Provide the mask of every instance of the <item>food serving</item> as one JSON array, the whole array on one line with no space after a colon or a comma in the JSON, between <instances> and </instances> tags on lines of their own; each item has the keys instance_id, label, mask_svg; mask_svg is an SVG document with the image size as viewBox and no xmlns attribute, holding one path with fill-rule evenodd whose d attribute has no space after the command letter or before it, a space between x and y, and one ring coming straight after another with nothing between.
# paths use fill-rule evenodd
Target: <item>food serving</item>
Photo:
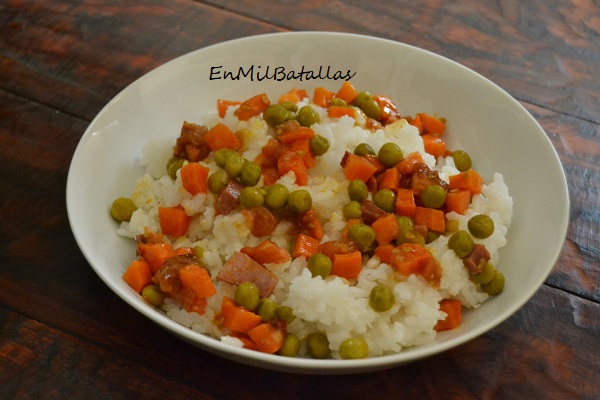
<instances>
[{"instance_id":1,"label":"food serving","mask_svg":"<svg viewBox=\"0 0 600 400\"><path fill-rule=\"evenodd\" d=\"M137 240L136 251L122 278L145 300L185 326L235 346L286 356L322 358L365 358L400 352L403 348L431 343L439 331L459 328L463 309L479 307L488 297L500 295L505 284L498 251L506 242L505 237L512 219L512 200L500 173L485 183L466 151L446 148L445 134L451 122L430 112L404 116L391 98L358 90L348 81L335 91L319 86L311 94L295 88L274 101L262 93L245 100L217 100L217 113L200 116L197 122L183 121L181 131L170 142L152 141L142 150L146 173L129 193L113 202L110 214L121 223L116 233Z\"/></svg>"}]
</instances>

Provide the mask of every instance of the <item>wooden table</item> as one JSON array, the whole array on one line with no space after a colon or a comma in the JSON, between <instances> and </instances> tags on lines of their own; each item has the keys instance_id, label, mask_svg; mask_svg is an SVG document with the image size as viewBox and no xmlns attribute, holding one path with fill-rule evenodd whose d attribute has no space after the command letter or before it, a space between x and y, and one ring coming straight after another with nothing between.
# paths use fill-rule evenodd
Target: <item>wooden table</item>
<instances>
[{"instance_id":1,"label":"wooden table","mask_svg":"<svg viewBox=\"0 0 600 400\"><path fill-rule=\"evenodd\" d=\"M0 5L0 399L59 399L322 398L529 398L600 399L600 167L600 4L596 1L548 0L477 2L464 0L411 2L363 1L261 2L249 0L194 1L190 0L53 0L45 1L3 0ZM150 322L117 297L94 273L75 243L66 214L65 187L70 160L78 142L90 121L113 96L140 76L170 59L202 47L242 36L290 30L325 30L351 32L392 39L425 48L464 64L502 86L538 120L557 149L567 175L571 199L570 228L560 258L544 285L520 311L492 331L453 350L412 364L385 371L347 376L309 376L273 372L247 367L204 352L176 338Z\"/></svg>"}]
</instances>

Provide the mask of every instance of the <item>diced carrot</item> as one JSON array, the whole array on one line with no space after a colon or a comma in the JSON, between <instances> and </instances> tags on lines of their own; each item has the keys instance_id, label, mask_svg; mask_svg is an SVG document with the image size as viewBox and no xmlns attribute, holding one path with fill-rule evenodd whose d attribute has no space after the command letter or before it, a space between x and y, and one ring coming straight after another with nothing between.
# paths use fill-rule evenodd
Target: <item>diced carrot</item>
<instances>
[{"instance_id":1,"label":"diced carrot","mask_svg":"<svg viewBox=\"0 0 600 400\"><path fill-rule=\"evenodd\" d=\"M378 245L374 250L374 254L379 257L380 261L384 263L389 264L391 261L391 254L395 246L389 243L387 244Z\"/></svg>"},{"instance_id":2,"label":"diced carrot","mask_svg":"<svg viewBox=\"0 0 600 400\"><path fill-rule=\"evenodd\" d=\"M401 274L407 276L413 274L420 274L425 266L434 256L422 245L410 243L403 243L399 246L398 246L392 250L390 258L392 267Z\"/></svg>"},{"instance_id":3,"label":"diced carrot","mask_svg":"<svg viewBox=\"0 0 600 400\"><path fill-rule=\"evenodd\" d=\"M379 245L387 244L395 240L400 232L399 226L396 214L389 213L380 217L371 224L372 229L375 231L375 239Z\"/></svg>"},{"instance_id":4,"label":"diced carrot","mask_svg":"<svg viewBox=\"0 0 600 400\"><path fill-rule=\"evenodd\" d=\"M447 212L451 212L453 211L459 214L464 215L470 203L471 197L471 192L464 190L455 190L447 192L445 204Z\"/></svg>"},{"instance_id":5,"label":"diced carrot","mask_svg":"<svg viewBox=\"0 0 600 400\"><path fill-rule=\"evenodd\" d=\"M191 222L191 218L186 213L183 207L179 206L173 207L159 207L159 221L162 233L166 235L179 236L183 236L187 231Z\"/></svg>"},{"instance_id":6,"label":"diced carrot","mask_svg":"<svg viewBox=\"0 0 600 400\"><path fill-rule=\"evenodd\" d=\"M179 278L183 286L191 289L198 297L205 298L213 296L216 292L216 288L211 279L210 275L206 269L197 265L190 264L179 269Z\"/></svg>"},{"instance_id":7,"label":"diced carrot","mask_svg":"<svg viewBox=\"0 0 600 400\"><path fill-rule=\"evenodd\" d=\"M151 284L152 280L152 273L150 267L147 262L143 259L137 259L132 261L125 272L122 277L125 282L135 291L139 294L145 286Z\"/></svg>"},{"instance_id":8,"label":"diced carrot","mask_svg":"<svg viewBox=\"0 0 600 400\"><path fill-rule=\"evenodd\" d=\"M183 166L180 170L182 185L186 191L193 195L200 193L207 193L208 189L208 184L207 184L209 172L210 172L209 168L202 165L196 162L192 162Z\"/></svg>"},{"instance_id":9,"label":"diced carrot","mask_svg":"<svg viewBox=\"0 0 600 400\"><path fill-rule=\"evenodd\" d=\"M354 87L349 81L346 81L341 87L337 93L335 97L336 97L345 101L347 102L345 103L351 104L355 99L358 95L358 92Z\"/></svg>"},{"instance_id":10,"label":"diced carrot","mask_svg":"<svg viewBox=\"0 0 600 400\"><path fill-rule=\"evenodd\" d=\"M233 114L240 120L245 121L263 112L270 105L270 101L268 96L264 93L253 96L249 99L245 100Z\"/></svg>"},{"instance_id":11,"label":"diced carrot","mask_svg":"<svg viewBox=\"0 0 600 400\"><path fill-rule=\"evenodd\" d=\"M311 128L302 126L293 126L287 128L280 134L277 137L280 142L285 144L289 144L298 140L305 139L309 139L315 136L314 132Z\"/></svg>"},{"instance_id":12,"label":"diced carrot","mask_svg":"<svg viewBox=\"0 0 600 400\"><path fill-rule=\"evenodd\" d=\"M239 252L246 254L255 261L260 264L277 263L277 264L289 261L291 258L290 254L287 250L280 247L275 243L269 240L265 240L255 247L243 247Z\"/></svg>"},{"instance_id":13,"label":"diced carrot","mask_svg":"<svg viewBox=\"0 0 600 400\"><path fill-rule=\"evenodd\" d=\"M434 209L425 207L421 207L417 206L415 211L414 220L415 225L425 225L429 229L433 231L439 232L443 232L445 228L445 215L443 211L438 209Z\"/></svg>"},{"instance_id":14,"label":"diced carrot","mask_svg":"<svg viewBox=\"0 0 600 400\"><path fill-rule=\"evenodd\" d=\"M297 153L292 152L288 151L281 156L278 160L277 164L277 168L280 175L284 175L290 171L293 171L296 179L295 182L298 186L306 186L308 183L308 172L304 161L301 156Z\"/></svg>"},{"instance_id":15,"label":"diced carrot","mask_svg":"<svg viewBox=\"0 0 600 400\"><path fill-rule=\"evenodd\" d=\"M306 229L309 235L316 239L321 240L324 235L324 231L321 223L319 219L319 214L315 209L311 208L311 209L305 212L300 214L298 219L302 227Z\"/></svg>"},{"instance_id":16,"label":"diced carrot","mask_svg":"<svg viewBox=\"0 0 600 400\"><path fill-rule=\"evenodd\" d=\"M446 157L446 144L440 134L434 133L426 134L420 136L423 140L424 147L426 152L432 155L437 159L439 157Z\"/></svg>"},{"instance_id":17,"label":"diced carrot","mask_svg":"<svg viewBox=\"0 0 600 400\"><path fill-rule=\"evenodd\" d=\"M419 113L418 116L422 124L423 130L422 135L433 133L442 135L446 130L446 126L444 122L440 119L436 117L430 115L426 113Z\"/></svg>"},{"instance_id":18,"label":"diced carrot","mask_svg":"<svg viewBox=\"0 0 600 400\"><path fill-rule=\"evenodd\" d=\"M372 164L376 167L375 174L379 174L387 169L387 167L384 163L379 160L378 156L371 154L367 154L363 157L366 159Z\"/></svg>"},{"instance_id":19,"label":"diced carrot","mask_svg":"<svg viewBox=\"0 0 600 400\"><path fill-rule=\"evenodd\" d=\"M401 175L409 175L415 172L424 161L420 153L415 151L407 155L400 163L396 164L395 168L397 168Z\"/></svg>"},{"instance_id":20,"label":"diced carrot","mask_svg":"<svg viewBox=\"0 0 600 400\"><path fill-rule=\"evenodd\" d=\"M385 123L392 117L397 118L400 116L399 115L397 107L393 100L388 97L379 95L376 95L372 98L379 104L381 111L381 115L380 119Z\"/></svg>"},{"instance_id":21,"label":"diced carrot","mask_svg":"<svg viewBox=\"0 0 600 400\"><path fill-rule=\"evenodd\" d=\"M227 109L231 106L239 105L243 102L239 101L233 101L221 99L217 99L217 105L218 113L220 118L224 118L226 114Z\"/></svg>"},{"instance_id":22,"label":"diced carrot","mask_svg":"<svg viewBox=\"0 0 600 400\"><path fill-rule=\"evenodd\" d=\"M194 250L190 247L183 247L173 250L173 256L183 255L187 255L194 254Z\"/></svg>"},{"instance_id":23,"label":"diced carrot","mask_svg":"<svg viewBox=\"0 0 600 400\"><path fill-rule=\"evenodd\" d=\"M306 168L311 168L315 166L315 158L312 153L310 146L310 141L307 137L306 139L300 139L295 141L291 143L290 148L293 151L298 153L302 158Z\"/></svg>"},{"instance_id":24,"label":"diced carrot","mask_svg":"<svg viewBox=\"0 0 600 400\"><path fill-rule=\"evenodd\" d=\"M331 274L342 277L348 279L356 279L360 273L362 269L362 253L357 250L352 252L344 254L334 254L332 261L332 267Z\"/></svg>"},{"instance_id":25,"label":"diced carrot","mask_svg":"<svg viewBox=\"0 0 600 400\"><path fill-rule=\"evenodd\" d=\"M236 304L234 299L224 296L222 301L221 310L222 325L229 330L236 332L247 332L261 323L261 317L243 307Z\"/></svg>"},{"instance_id":26,"label":"diced carrot","mask_svg":"<svg viewBox=\"0 0 600 400\"><path fill-rule=\"evenodd\" d=\"M277 182L277 180L281 178L281 175L276 167L271 167L267 168L262 168L263 185L268 186L272 185Z\"/></svg>"},{"instance_id":27,"label":"diced carrot","mask_svg":"<svg viewBox=\"0 0 600 400\"><path fill-rule=\"evenodd\" d=\"M440 331L453 329L459 326L461 322L462 318L462 306L460 301L455 299L443 299L440 303L440 310L446 313L447 315L444 320L439 320L434 328L436 331Z\"/></svg>"},{"instance_id":28,"label":"diced carrot","mask_svg":"<svg viewBox=\"0 0 600 400\"><path fill-rule=\"evenodd\" d=\"M354 108L343 106L334 106L332 105L328 107L328 117L331 118L340 118L344 116L348 116L352 118L356 118L356 111Z\"/></svg>"},{"instance_id":29,"label":"diced carrot","mask_svg":"<svg viewBox=\"0 0 600 400\"><path fill-rule=\"evenodd\" d=\"M283 95L279 98L278 103L288 102L297 103L303 100L308 97L306 90L302 89L298 89L294 88L287 93Z\"/></svg>"},{"instance_id":30,"label":"diced carrot","mask_svg":"<svg viewBox=\"0 0 600 400\"><path fill-rule=\"evenodd\" d=\"M334 255L339 253L343 254L352 252L356 250L356 246L354 242L341 240L336 240L332 241L327 241L323 243L319 244L319 250L318 252L323 254L332 259Z\"/></svg>"},{"instance_id":31,"label":"diced carrot","mask_svg":"<svg viewBox=\"0 0 600 400\"><path fill-rule=\"evenodd\" d=\"M301 233L297 237L292 250L292 257L295 258L302 256L308 257L319 252L319 240L311 236Z\"/></svg>"},{"instance_id":32,"label":"diced carrot","mask_svg":"<svg viewBox=\"0 0 600 400\"><path fill-rule=\"evenodd\" d=\"M139 243L137 246L137 251L149 266L153 274L157 272L167 259L173 256L174 252L171 245L167 243Z\"/></svg>"},{"instance_id":33,"label":"diced carrot","mask_svg":"<svg viewBox=\"0 0 600 400\"><path fill-rule=\"evenodd\" d=\"M313 99L313 103L324 108L328 107L331 100L335 95L335 93L323 87L317 87L314 91Z\"/></svg>"},{"instance_id":34,"label":"diced carrot","mask_svg":"<svg viewBox=\"0 0 600 400\"><path fill-rule=\"evenodd\" d=\"M215 151L222 148L237 149L241 147L241 143L239 139L231 129L226 125L222 123L217 123L214 127L209 130L203 135L203 139L209 144L211 150Z\"/></svg>"},{"instance_id":35,"label":"diced carrot","mask_svg":"<svg viewBox=\"0 0 600 400\"><path fill-rule=\"evenodd\" d=\"M255 344L258 351L271 354L275 353L282 347L286 332L286 324L280 320L273 320L261 324L246 332L250 338Z\"/></svg>"},{"instance_id":36,"label":"diced carrot","mask_svg":"<svg viewBox=\"0 0 600 400\"><path fill-rule=\"evenodd\" d=\"M414 193L413 189L398 188L396 195L396 199L395 204L396 213L401 216L414 217L416 210L416 205Z\"/></svg>"},{"instance_id":37,"label":"diced carrot","mask_svg":"<svg viewBox=\"0 0 600 400\"><path fill-rule=\"evenodd\" d=\"M256 346L255 344L249 337L246 333L240 332L233 332L230 336L234 337L242 342L244 348L252 350L256 350Z\"/></svg>"},{"instance_id":38,"label":"diced carrot","mask_svg":"<svg viewBox=\"0 0 600 400\"><path fill-rule=\"evenodd\" d=\"M396 192L399 187L401 178L400 173L397 168L393 167L386 169L378 178L378 190L385 189L390 189Z\"/></svg>"},{"instance_id":39,"label":"diced carrot","mask_svg":"<svg viewBox=\"0 0 600 400\"><path fill-rule=\"evenodd\" d=\"M420 135L423 133L423 125L420 117L418 113L414 118L407 118L407 120L409 123L417 128Z\"/></svg>"},{"instance_id":40,"label":"diced carrot","mask_svg":"<svg viewBox=\"0 0 600 400\"><path fill-rule=\"evenodd\" d=\"M469 191L471 195L480 194L482 188L483 182L483 178L475 171L470 169L449 177L449 188L452 189L464 190Z\"/></svg>"},{"instance_id":41,"label":"diced carrot","mask_svg":"<svg viewBox=\"0 0 600 400\"><path fill-rule=\"evenodd\" d=\"M350 181L354 179L359 179L365 182L377 171L377 167L375 166L365 158L354 154L348 154L344 168L344 174L347 180Z\"/></svg>"}]
</instances>

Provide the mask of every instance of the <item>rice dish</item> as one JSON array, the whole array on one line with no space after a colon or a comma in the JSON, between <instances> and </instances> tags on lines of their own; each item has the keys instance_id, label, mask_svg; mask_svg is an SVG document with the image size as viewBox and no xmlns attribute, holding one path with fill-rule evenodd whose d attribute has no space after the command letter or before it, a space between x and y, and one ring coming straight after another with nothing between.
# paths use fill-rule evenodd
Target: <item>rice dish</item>
<instances>
[{"instance_id":1,"label":"rice dish","mask_svg":"<svg viewBox=\"0 0 600 400\"><path fill-rule=\"evenodd\" d=\"M361 271L355 280L333 275L324 277L312 274L308 267L308 257L301 255L280 263L267 263L262 266L278 278L268 297L279 305L291 308L295 318L286 324L286 332L301 338L298 356L310 356L304 337L318 331L326 336L331 358L342 358L340 347L348 338L361 337L368 346L368 358L395 353L407 347L422 345L434 340L438 331L435 326L448 315L439 307L443 299L458 300L464 309L478 308L490 295L473 281L463 261L448 245L453 232L445 231L422 244L438 262L441 269L438 283L434 285L420 274L403 275L371 250L363 252ZM170 177L165 168L173 154L174 135L172 139L148 143L141 153L140 161L146 172L127 195L137 207L128 221L121 221L116 233L137 240L149 231L161 233L159 209L163 207L182 207L191 220L184 236L163 236L173 249L200 248L199 263L210 272L217 293L207 298L202 313L187 310L182 304L167 295L158 307L176 322L234 346L243 347L247 343L242 336L219 324L224 297L235 298L236 285L217 279L228 260L243 248L258 246L267 239L290 252L297 235L294 222L282 218L269 236L255 237L240 206L225 214L218 213L218 196L209 191L193 195L183 187L180 168ZM297 110L309 104L318 114L319 122L310 126L314 134L327 139L330 148L324 153L314 157L314 166L307 169L307 183L299 186L294 170L283 174L275 180L291 192L300 188L309 192L314 210L318 213L323 233L319 243L344 241L348 222L343 210L351 200L344 168L341 163L347 153L353 153L359 144L366 143L376 152L386 143L395 142L405 155L418 154L424 164L446 183L461 173L451 155L436 157L426 152L422 133L408 118L399 118L391 123L368 126L366 116L358 111L352 116L331 117L327 108L317 105L307 96L296 102ZM501 271L499 251L506 243L505 237L512 220L512 199L501 174L495 173L491 180L483 183L481 193L472 195L468 207L462 214L442 208L446 223L456 231L469 231L469 220L476 215L487 215L493 222L494 232L486 238L473 238L474 243L484 245L489 253L489 262ZM221 123L237 134L241 145L236 151L247 160L256 160L270 140L276 137L276 130L265 121L262 113L242 121L236 114L241 104L229 105L221 116L217 113L198 116L196 123L208 127ZM386 311L376 311L370 304L370 293L376 285L386 285L393 293L394 302ZM209 176L223 168L216 164L213 151L197 163L208 169ZM263 175L255 187L267 186Z\"/></svg>"}]
</instances>

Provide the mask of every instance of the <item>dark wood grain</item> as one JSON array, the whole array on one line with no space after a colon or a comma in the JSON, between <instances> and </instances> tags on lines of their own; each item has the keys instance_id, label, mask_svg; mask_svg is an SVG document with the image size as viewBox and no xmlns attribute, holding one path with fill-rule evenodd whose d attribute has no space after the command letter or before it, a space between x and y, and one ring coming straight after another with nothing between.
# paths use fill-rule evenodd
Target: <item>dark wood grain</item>
<instances>
[{"instance_id":1,"label":"dark wood grain","mask_svg":"<svg viewBox=\"0 0 600 400\"><path fill-rule=\"evenodd\" d=\"M411 2L357 1L258 2L249 1L138 0L134 2L53 0L45 2L10 0L0 3L0 287L0 399L76 398L95 399L164 398L234 399L307 398L420 398L501 399L505 398L586 399L600 398L600 245L600 18L600 3L592 1L553 0L474 2L464 0ZM380 372L345 376L310 376L275 372L244 366L197 349L159 328L123 302L96 276L75 243L66 214L65 189L69 163L79 139L92 118L117 93L138 77L168 60L204 46L247 35L299 29L345 31L393 39L428 49L460 62L490 78L516 97L541 124L557 151L567 177L571 199L570 230L556 266L542 288L511 318L477 339L449 351L415 363Z\"/></svg>"},{"instance_id":2,"label":"dark wood grain","mask_svg":"<svg viewBox=\"0 0 600 400\"><path fill-rule=\"evenodd\" d=\"M89 120L114 96L130 83L152 69L176 57L205 46L234 38L280 30L276 27L225 12L217 12L211 7L185 0L173 1L149 0L133 2L95 2L63 0L43 3L24 1L11 1L0 5L0 35L4 38L0 52L0 88Z\"/></svg>"}]
</instances>

